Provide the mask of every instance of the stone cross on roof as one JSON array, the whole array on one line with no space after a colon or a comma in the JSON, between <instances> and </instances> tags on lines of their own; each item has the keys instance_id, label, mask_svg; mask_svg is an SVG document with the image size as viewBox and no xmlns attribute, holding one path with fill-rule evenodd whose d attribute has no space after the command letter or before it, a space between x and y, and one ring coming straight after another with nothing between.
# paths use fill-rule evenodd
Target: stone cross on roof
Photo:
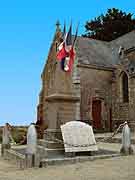
<instances>
[{"instance_id":1,"label":"stone cross on roof","mask_svg":"<svg viewBox=\"0 0 135 180\"><path fill-rule=\"evenodd\" d=\"M57 20L56 25L56 31L60 31L60 24L59 20Z\"/></svg>"}]
</instances>

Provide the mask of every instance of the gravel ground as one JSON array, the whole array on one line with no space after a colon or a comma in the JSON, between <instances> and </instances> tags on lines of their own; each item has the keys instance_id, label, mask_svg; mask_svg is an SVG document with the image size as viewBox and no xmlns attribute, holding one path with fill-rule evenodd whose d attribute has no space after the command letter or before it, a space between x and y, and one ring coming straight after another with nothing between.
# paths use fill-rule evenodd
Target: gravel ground
<instances>
[{"instance_id":1,"label":"gravel ground","mask_svg":"<svg viewBox=\"0 0 135 180\"><path fill-rule=\"evenodd\" d=\"M133 156L126 156L108 159L101 159L89 162L78 163L70 165L50 166L45 168L35 169L20 170L18 169L13 165L9 163L7 162L9 161L3 161L0 157L0 180L57 180L108 180L135 180L135 155Z\"/></svg>"},{"instance_id":2,"label":"gravel ground","mask_svg":"<svg viewBox=\"0 0 135 180\"><path fill-rule=\"evenodd\" d=\"M73 164L69 165L49 166L45 168L20 170L16 168L16 166L3 159L0 156L0 180L135 180L135 155L131 156L124 156L107 159L101 159L93 161L80 163ZM103 148L118 151L120 150L120 144L99 143L99 146ZM135 153L135 146L133 146L134 150Z\"/></svg>"}]
</instances>

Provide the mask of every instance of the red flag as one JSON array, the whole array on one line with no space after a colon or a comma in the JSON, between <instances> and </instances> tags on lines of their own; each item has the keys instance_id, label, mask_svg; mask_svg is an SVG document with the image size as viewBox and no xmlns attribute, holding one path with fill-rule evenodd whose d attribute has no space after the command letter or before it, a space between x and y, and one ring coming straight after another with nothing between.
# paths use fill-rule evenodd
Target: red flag
<instances>
[{"instance_id":1,"label":"red flag","mask_svg":"<svg viewBox=\"0 0 135 180\"><path fill-rule=\"evenodd\" d=\"M74 53L74 48L72 47L69 53L70 58L68 67L69 67L68 73L69 72L71 72L74 61L75 51Z\"/></svg>"},{"instance_id":2,"label":"red flag","mask_svg":"<svg viewBox=\"0 0 135 180\"><path fill-rule=\"evenodd\" d=\"M58 50L59 48L59 50L57 54L57 59L60 60L61 60L66 57L67 51L66 53L65 47L65 43L63 41L59 46Z\"/></svg>"},{"instance_id":3,"label":"red flag","mask_svg":"<svg viewBox=\"0 0 135 180\"><path fill-rule=\"evenodd\" d=\"M72 22L71 24L68 32L65 36L65 29L64 32L64 37L62 36L63 37L63 41L59 46L58 48L57 59L61 61L61 66L62 70L66 71L67 72L71 72L74 61L74 55L75 57L74 48L74 44L76 40L77 36L78 28L77 28L75 37L73 45L72 42ZM65 25L64 26L65 28Z\"/></svg>"},{"instance_id":4,"label":"red flag","mask_svg":"<svg viewBox=\"0 0 135 180\"><path fill-rule=\"evenodd\" d=\"M66 55L65 61L64 70L67 72L71 72L74 61L74 57L75 55L73 47L72 47L70 51L69 50L67 57Z\"/></svg>"}]
</instances>

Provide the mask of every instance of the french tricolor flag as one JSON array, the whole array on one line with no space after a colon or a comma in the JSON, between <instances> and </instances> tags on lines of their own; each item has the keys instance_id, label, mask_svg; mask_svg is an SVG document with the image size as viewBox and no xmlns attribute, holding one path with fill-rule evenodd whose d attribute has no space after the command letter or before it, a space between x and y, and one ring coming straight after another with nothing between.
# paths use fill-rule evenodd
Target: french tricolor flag
<instances>
[{"instance_id":1,"label":"french tricolor flag","mask_svg":"<svg viewBox=\"0 0 135 180\"><path fill-rule=\"evenodd\" d=\"M69 30L67 34L66 35L64 31L64 36L63 41L59 46L58 48L57 59L61 61L61 66L62 70L67 71L65 72L70 72L72 70L72 66L74 61L74 55L75 57L74 49L72 43L72 25L71 23ZM65 25L64 28L65 30Z\"/></svg>"}]
</instances>

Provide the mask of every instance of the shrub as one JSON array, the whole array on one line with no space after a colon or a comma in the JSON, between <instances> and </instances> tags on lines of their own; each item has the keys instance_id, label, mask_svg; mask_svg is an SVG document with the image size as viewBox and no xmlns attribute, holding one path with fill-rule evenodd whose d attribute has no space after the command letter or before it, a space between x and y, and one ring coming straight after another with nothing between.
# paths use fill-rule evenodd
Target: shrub
<instances>
[{"instance_id":1,"label":"shrub","mask_svg":"<svg viewBox=\"0 0 135 180\"><path fill-rule=\"evenodd\" d=\"M25 126L20 126L22 127L18 126L14 126L12 130L11 131L12 136L14 140L16 143L20 143L20 142L23 138L24 134L25 136L27 132L27 127ZM0 144L2 141L2 128L4 127L0 127Z\"/></svg>"}]
</instances>

